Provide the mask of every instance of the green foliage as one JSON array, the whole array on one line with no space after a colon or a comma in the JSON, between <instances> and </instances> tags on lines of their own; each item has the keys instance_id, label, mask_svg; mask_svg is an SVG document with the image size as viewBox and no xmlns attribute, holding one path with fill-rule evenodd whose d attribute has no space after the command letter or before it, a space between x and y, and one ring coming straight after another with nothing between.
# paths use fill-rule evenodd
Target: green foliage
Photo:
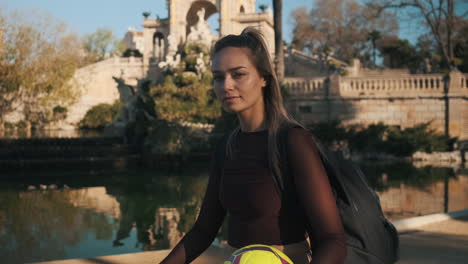
<instances>
[{"instance_id":1,"label":"green foliage","mask_svg":"<svg viewBox=\"0 0 468 264\"><path fill-rule=\"evenodd\" d=\"M391 38L386 38L379 42L378 48L383 56L387 56L386 66L392 68L407 68L413 70L417 69L421 63L423 59L416 48L407 40L403 40L396 37L389 37Z\"/></svg>"},{"instance_id":2,"label":"green foliage","mask_svg":"<svg viewBox=\"0 0 468 264\"><path fill-rule=\"evenodd\" d=\"M179 74L175 76L175 85L177 85L179 87L190 85L197 83L198 83L199 80L197 76L196 75L192 75L186 74L189 72L184 72L186 73Z\"/></svg>"},{"instance_id":3,"label":"green foliage","mask_svg":"<svg viewBox=\"0 0 468 264\"><path fill-rule=\"evenodd\" d=\"M58 106L56 106L52 109L53 113L67 113L67 111L68 111L66 107Z\"/></svg>"},{"instance_id":4,"label":"green foliage","mask_svg":"<svg viewBox=\"0 0 468 264\"><path fill-rule=\"evenodd\" d=\"M27 127L27 125L25 121L19 121L16 123L16 127L19 129L26 129Z\"/></svg>"},{"instance_id":5,"label":"green foliage","mask_svg":"<svg viewBox=\"0 0 468 264\"><path fill-rule=\"evenodd\" d=\"M192 43L185 46L182 61L173 74L168 74L162 83L151 88L149 92L154 101L156 114L159 118L168 122L183 121L209 123L213 123L221 114L221 106L215 97L212 88L213 78L211 72L207 71L202 72L197 75L195 72L196 59L200 57L201 52L205 65L209 65L208 48L202 44L198 43Z\"/></svg>"},{"instance_id":6,"label":"green foliage","mask_svg":"<svg viewBox=\"0 0 468 264\"><path fill-rule=\"evenodd\" d=\"M135 49L127 49L122 53L122 57L143 57L143 56L140 52L139 50Z\"/></svg>"},{"instance_id":7,"label":"green foliage","mask_svg":"<svg viewBox=\"0 0 468 264\"><path fill-rule=\"evenodd\" d=\"M316 137L326 144L330 144L335 140L343 140L348 139L349 135L346 129L340 125L339 121L331 121L333 122L326 123L326 122L314 124L308 127L315 137Z\"/></svg>"},{"instance_id":8,"label":"green foliage","mask_svg":"<svg viewBox=\"0 0 468 264\"><path fill-rule=\"evenodd\" d=\"M429 123L425 123L412 128L408 128L404 130L394 129L389 129L388 138L388 142L393 142L389 148L392 152L399 152L404 155L408 155L413 153L417 151L429 152L429 153L437 151L438 152L449 151L453 150L453 145L457 138L451 138L442 134L438 134L428 129Z\"/></svg>"},{"instance_id":9,"label":"green foliage","mask_svg":"<svg viewBox=\"0 0 468 264\"><path fill-rule=\"evenodd\" d=\"M74 87L71 81L76 69L80 66L82 60L79 40L76 35L68 31L64 24L53 20L47 15L36 14L32 17L28 14L6 15L0 13L0 27L2 34L0 41L0 88L2 95L0 99L0 120L6 114L14 110L16 104L24 105L23 113L26 117L26 121L44 123L50 121L52 107L58 103L62 105L67 105L74 102L79 97L79 90Z\"/></svg>"},{"instance_id":10,"label":"green foliage","mask_svg":"<svg viewBox=\"0 0 468 264\"><path fill-rule=\"evenodd\" d=\"M198 79L192 79L181 81L181 83L194 82L180 87L176 86L172 80L172 76L168 76L164 82L164 84L155 86L150 91L150 95L154 98L156 114L161 119L171 122L179 120L184 121L211 123L219 117L221 108L220 103L216 100L212 91L212 86L204 84L198 81Z\"/></svg>"},{"instance_id":11,"label":"green foliage","mask_svg":"<svg viewBox=\"0 0 468 264\"><path fill-rule=\"evenodd\" d=\"M191 55L187 55L184 60L186 66L186 70L195 72L196 71L195 68L197 62L197 58L198 56L194 54L189 54Z\"/></svg>"},{"instance_id":12,"label":"green foliage","mask_svg":"<svg viewBox=\"0 0 468 264\"><path fill-rule=\"evenodd\" d=\"M53 120L64 120L67 116L68 109L65 107L59 106L55 106L52 110Z\"/></svg>"},{"instance_id":13,"label":"green foliage","mask_svg":"<svg viewBox=\"0 0 468 264\"><path fill-rule=\"evenodd\" d=\"M103 60L108 56L113 55L120 55L124 52L125 46L123 42L118 40L116 36L113 33L111 29L103 28L98 28L94 33L88 34L84 36L83 41L83 47L87 54L87 62L88 64Z\"/></svg>"},{"instance_id":14,"label":"green foliage","mask_svg":"<svg viewBox=\"0 0 468 264\"><path fill-rule=\"evenodd\" d=\"M102 129L109 124L114 121L121 107L122 106L120 102L117 102L112 105L103 103L104 104L99 104L93 107L86 113L84 117L79 123L79 127L83 129Z\"/></svg>"},{"instance_id":15,"label":"green foliage","mask_svg":"<svg viewBox=\"0 0 468 264\"><path fill-rule=\"evenodd\" d=\"M154 154L165 155L175 155L184 157L185 156L196 151L208 151L209 148L207 138L198 136L196 132L189 127L182 126L175 122L169 122L165 120L157 120L149 123L149 127L148 130L151 131L147 138L146 143L152 146L151 152Z\"/></svg>"},{"instance_id":16,"label":"green foliage","mask_svg":"<svg viewBox=\"0 0 468 264\"><path fill-rule=\"evenodd\" d=\"M4 122L4 127L6 130L10 130L15 128L15 124L10 122Z\"/></svg>"},{"instance_id":17,"label":"green foliage","mask_svg":"<svg viewBox=\"0 0 468 264\"><path fill-rule=\"evenodd\" d=\"M191 43L190 43L185 46L184 50L186 54L193 54L197 55L201 53L205 54L205 55L209 54L209 48L207 47L203 44L195 42Z\"/></svg>"},{"instance_id":18,"label":"green foliage","mask_svg":"<svg viewBox=\"0 0 468 264\"><path fill-rule=\"evenodd\" d=\"M372 164L360 164L360 167L363 171L373 189L379 191L383 191L389 188L398 187L402 184L418 188L426 188L434 183L444 181L454 177L455 175L453 168L435 167L425 166L427 167L417 168L412 165L414 164L403 162L398 162L396 163L384 164L380 165ZM386 174L386 178L382 179L382 174Z\"/></svg>"},{"instance_id":19,"label":"green foliage","mask_svg":"<svg viewBox=\"0 0 468 264\"><path fill-rule=\"evenodd\" d=\"M310 129L314 135L326 144L330 144L334 141L347 141L350 148L353 151L365 152L370 153L374 152L385 153L400 156L411 156L415 151L430 152L441 152L453 150L453 145L457 139L437 133L429 128L430 123L421 124L411 128L401 129L394 126L388 126L381 123L371 125L366 128L352 127L345 128L338 122L332 122L330 123L321 123L311 126Z\"/></svg>"}]
</instances>

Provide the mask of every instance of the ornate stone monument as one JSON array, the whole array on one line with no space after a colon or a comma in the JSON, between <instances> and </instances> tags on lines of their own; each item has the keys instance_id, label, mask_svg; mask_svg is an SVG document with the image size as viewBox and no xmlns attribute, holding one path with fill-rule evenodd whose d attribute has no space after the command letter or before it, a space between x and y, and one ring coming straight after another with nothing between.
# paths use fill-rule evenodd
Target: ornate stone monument
<instances>
[{"instance_id":1,"label":"ornate stone monument","mask_svg":"<svg viewBox=\"0 0 468 264\"><path fill-rule=\"evenodd\" d=\"M179 62L176 54L179 46L192 42L199 42L210 47L217 37L232 34L239 34L245 27L250 26L257 27L264 35L271 52L274 52L274 39L273 18L271 12L256 13L255 8L255 0L167 0L167 5L169 9L169 17L164 19L155 19L145 18L143 26L144 49L143 53L144 69L147 73L149 68L155 66L165 70L170 69ZM217 13L219 14L219 32L211 32L207 19ZM155 44L165 43L164 49ZM166 52L163 54L159 53L162 49Z\"/></svg>"}]
</instances>

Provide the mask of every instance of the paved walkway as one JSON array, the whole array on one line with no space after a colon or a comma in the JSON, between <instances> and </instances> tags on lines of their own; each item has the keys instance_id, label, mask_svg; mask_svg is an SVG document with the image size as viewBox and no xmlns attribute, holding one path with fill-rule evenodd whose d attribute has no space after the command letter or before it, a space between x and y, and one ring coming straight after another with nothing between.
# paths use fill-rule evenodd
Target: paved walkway
<instances>
[{"instance_id":1,"label":"paved walkway","mask_svg":"<svg viewBox=\"0 0 468 264\"><path fill-rule=\"evenodd\" d=\"M451 219L418 227L418 228L404 232L400 235L401 247L401 259L396 264L468 264L468 216L456 219ZM34 263L37 264L128 264L132 263L147 264L157 264L168 254L169 250L156 251L99 257L88 259L79 259ZM205 253L192 263L197 264L222 264L224 260L231 252L212 246Z\"/></svg>"},{"instance_id":2,"label":"paved walkway","mask_svg":"<svg viewBox=\"0 0 468 264\"><path fill-rule=\"evenodd\" d=\"M401 245L401 258L398 264L464 264L468 263L468 216L460 218L448 220L422 226L412 231L405 232L400 235Z\"/></svg>"}]
</instances>

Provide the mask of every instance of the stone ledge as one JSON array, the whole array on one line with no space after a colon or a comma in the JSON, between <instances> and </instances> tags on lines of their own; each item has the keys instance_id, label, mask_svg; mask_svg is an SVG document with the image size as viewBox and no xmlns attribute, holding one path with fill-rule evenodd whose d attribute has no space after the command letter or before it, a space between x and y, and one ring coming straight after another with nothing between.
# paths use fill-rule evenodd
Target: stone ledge
<instances>
[{"instance_id":1,"label":"stone ledge","mask_svg":"<svg viewBox=\"0 0 468 264\"><path fill-rule=\"evenodd\" d=\"M430 224L443 221L448 220L455 218L460 218L468 215L468 209L464 209L466 210L454 211L454 212L434 214L416 217L409 218L395 221L392 222L398 231L399 232L409 231L410 230L415 229L424 225Z\"/></svg>"}]
</instances>

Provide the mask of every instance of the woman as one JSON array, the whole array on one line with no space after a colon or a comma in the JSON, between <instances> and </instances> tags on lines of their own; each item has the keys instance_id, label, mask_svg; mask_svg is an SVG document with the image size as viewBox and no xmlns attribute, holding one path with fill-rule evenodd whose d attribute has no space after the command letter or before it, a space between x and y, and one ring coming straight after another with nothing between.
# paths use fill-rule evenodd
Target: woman
<instances>
[{"instance_id":1,"label":"woman","mask_svg":"<svg viewBox=\"0 0 468 264\"><path fill-rule=\"evenodd\" d=\"M289 117L284 107L279 85L264 41L260 33L252 28L247 28L239 35L228 35L217 41L214 47L212 69L214 80L214 90L225 111L235 113L238 118L240 126L230 133L226 143L227 155L222 165L215 160L199 216L194 226L170 253L162 263L167 264L189 263L203 252L212 243L225 217L228 216L228 244L234 249L253 244L262 244L271 245L281 250L297 264L310 263L310 249L312 249L312 263L317 264L343 263L346 253L345 237L342 224L325 170L320 160L317 147L306 130ZM284 127L291 127L288 132L287 143L289 175L293 179L298 202L281 198L272 175L279 172L279 130ZM306 225L310 226L308 234ZM310 248L307 240L309 234Z\"/></svg>"}]
</instances>

